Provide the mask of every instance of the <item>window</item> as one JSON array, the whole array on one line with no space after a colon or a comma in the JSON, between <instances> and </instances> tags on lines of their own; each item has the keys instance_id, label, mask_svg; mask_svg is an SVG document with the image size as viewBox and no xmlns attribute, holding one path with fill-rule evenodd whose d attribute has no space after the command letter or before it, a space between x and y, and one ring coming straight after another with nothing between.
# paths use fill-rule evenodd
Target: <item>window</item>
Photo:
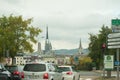
<instances>
[{"instance_id":1,"label":"window","mask_svg":"<svg viewBox=\"0 0 120 80\"><path fill-rule=\"evenodd\" d=\"M63 71L71 71L69 67L59 67L59 69L61 69Z\"/></svg>"},{"instance_id":2,"label":"window","mask_svg":"<svg viewBox=\"0 0 120 80\"><path fill-rule=\"evenodd\" d=\"M46 70L45 64L26 64L23 70L26 71L41 72Z\"/></svg>"}]
</instances>

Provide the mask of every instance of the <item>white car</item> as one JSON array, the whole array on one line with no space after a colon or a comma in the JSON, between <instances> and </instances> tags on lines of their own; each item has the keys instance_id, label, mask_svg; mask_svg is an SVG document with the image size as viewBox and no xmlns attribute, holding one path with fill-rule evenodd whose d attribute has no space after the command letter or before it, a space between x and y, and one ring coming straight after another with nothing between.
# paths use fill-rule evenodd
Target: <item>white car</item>
<instances>
[{"instance_id":1,"label":"white car","mask_svg":"<svg viewBox=\"0 0 120 80\"><path fill-rule=\"evenodd\" d=\"M62 80L62 74L59 70L57 65L53 63L39 62L32 62L25 64L25 65L23 69L24 75L24 80Z\"/></svg>"},{"instance_id":2,"label":"white car","mask_svg":"<svg viewBox=\"0 0 120 80\"><path fill-rule=\"evenodd\" d=\"M70 66L59 66L59 69L63 70L62 71L62 80L79 80L80 78L80 74L76 71L75 71L74 67Z\"/></svg>"}]
</instances>

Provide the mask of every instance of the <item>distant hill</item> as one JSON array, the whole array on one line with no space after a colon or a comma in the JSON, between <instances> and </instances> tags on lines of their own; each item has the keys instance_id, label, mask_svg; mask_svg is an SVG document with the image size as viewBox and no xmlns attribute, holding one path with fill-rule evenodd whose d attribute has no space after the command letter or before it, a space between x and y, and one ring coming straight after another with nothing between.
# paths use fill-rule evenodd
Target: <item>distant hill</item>
<instances>
[{"instance_id":1,"label":"distant hill","mask_svg":"<svg viewBox=\"0 0 120 80\"><path fill-rule=\"evenodd\" d=\"M64 55L62 54L71 55L78 53L78 49L62 49L58 50L54 50L55 52L55 54ZM89 50L87 49L83 49L82 53L85 54L89 54Z\"/></svg>"}]
</instances>

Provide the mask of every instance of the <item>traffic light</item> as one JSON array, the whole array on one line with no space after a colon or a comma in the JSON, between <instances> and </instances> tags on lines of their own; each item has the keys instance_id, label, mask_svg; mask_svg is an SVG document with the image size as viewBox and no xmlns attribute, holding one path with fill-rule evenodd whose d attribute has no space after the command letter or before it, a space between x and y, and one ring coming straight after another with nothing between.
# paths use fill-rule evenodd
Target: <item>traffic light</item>
<instances>
[{"instance_id":1,"label":"traffic light","mask_svg":"<svg viewBox=\"0 0 120 80\"><path fill-rule=\"evenodd\" d=\"M105 49L106 48L106 44L104 42L102 45L102 49Z\"/></svg>"}]
</instances>

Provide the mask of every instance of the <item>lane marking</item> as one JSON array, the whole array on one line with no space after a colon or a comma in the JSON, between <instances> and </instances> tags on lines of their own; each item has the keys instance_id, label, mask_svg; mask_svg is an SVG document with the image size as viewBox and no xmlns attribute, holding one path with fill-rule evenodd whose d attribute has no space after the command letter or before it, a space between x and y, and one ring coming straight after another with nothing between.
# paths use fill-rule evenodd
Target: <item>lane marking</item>
<instances>
[{"instance_id":1,"label":"lane marking","mask_svg":"<svg viewBox=\"0 0 120 80\"><path fill-rule=\"evenodd\" d=\"M80 78L80 80L93 80L90 78Z\"/></svg>"}]
</instances>

